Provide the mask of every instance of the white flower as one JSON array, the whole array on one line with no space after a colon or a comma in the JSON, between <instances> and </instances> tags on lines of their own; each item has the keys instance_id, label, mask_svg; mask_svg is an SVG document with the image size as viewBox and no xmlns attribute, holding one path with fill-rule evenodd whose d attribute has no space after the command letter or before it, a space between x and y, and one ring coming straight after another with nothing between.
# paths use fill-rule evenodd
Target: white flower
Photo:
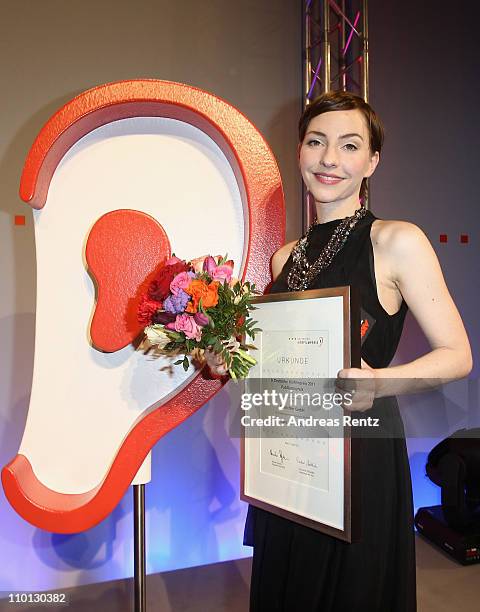
<instances>
[{"instance_id":1,"label":"white flower","mask_svg":"<svg viewBox=\"0 0 480 612\"><path fill-rule=\"evenodd\" d=\"M223 341L223 345L228 351L232 353L236 351L237 351L240 346L240 344L236 339L235 337L231 336L229 340Z\"/></svg>"},{"instance_id":2,"label":"white flower","mask_svg":"<svg viewBox=\"0 0 480 612\"><path fill-rule=\"evenodd\" d=\"M156 345L159 349L163 349L171 340L171 339L165 331L163 326L157 325L153 325L145 328L145 332L148 340L151 345Z\"/></svg>"}]
</instances>

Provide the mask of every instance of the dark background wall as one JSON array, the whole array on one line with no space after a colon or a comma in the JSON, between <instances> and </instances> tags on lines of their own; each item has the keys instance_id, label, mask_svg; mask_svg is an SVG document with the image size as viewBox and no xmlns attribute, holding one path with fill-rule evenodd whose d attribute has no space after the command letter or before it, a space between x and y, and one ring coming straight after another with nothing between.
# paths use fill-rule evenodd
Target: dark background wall
<instances>
[{"instance_id":1,"label":"dark background wall","mask_svg":"<svg viewBox=\"0 0 480 612\"><path fill-rule=\"evenodd\" d=\"M479 4L471 0L457 5L447 2L405 0L401 2L369 0L371 66L370 101L383 120L386 128L386 140L381 163L372 181L372 209L379 217L403 219L417 223L428 236L438 255L448 286L461 314L471 341L474 357L474 369L469 380L459 381L435 392L400 398L408 435L412 436L408 441L416 507L439 503L439 490L425 478L425 465L428 452L438 440L462 427L479 426L480 420L478 372L480 327L478 314L479 308L478 266L480 251L480 230L479 159L480 123L478 119L480 54L478 46L477 24L480 17ZM401 363L415 358L430 349L414 318L409 314L395 361ZM468 235L469 243L460 243L460 234ZM440 234L447 234L448 242L440 243Z\"/></svg>"},{"instance_id":2,"label":"dark background wall","mask_svg":"<svg viewBox=\"0 0 480 612\"><path fill-rule=\"evenodd\" d=\"M480 138L480 123L478 119L480 55L476 27L480 14L478 3L471 1L462 3L462 9L452 12L452 3L444 2L405 0L401 2L374 0L369 2L371 66L371 102L382 118L386 129L386 139L382 161L372 181L372 208L380 217L406 219L418 224L427 234L438 254L450 289L466 322L477 358L479 336L477 270L480 252L479 231L480 226L479 159L477 144ZM460 244L459 234L469 234L469 244ZM440 234L448 234L448 243L439 243ZM478 358L474 370L478 374ZM407 347L403 345L402 356Z\"/></svg>"}]
</instances>

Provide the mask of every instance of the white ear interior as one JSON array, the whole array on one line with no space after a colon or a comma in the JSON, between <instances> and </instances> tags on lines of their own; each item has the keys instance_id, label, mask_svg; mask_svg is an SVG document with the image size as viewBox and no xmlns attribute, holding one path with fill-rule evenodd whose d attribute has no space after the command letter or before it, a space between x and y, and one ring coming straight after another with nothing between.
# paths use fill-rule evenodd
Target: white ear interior
<instances>
[{"instance_id":1,"label":"white ear interior","mask_svg":"<svg viewBox=\"0 0 480 612\"><path fill-rule=\"evenodd\" d=\"M193 371L175 367L173 376L160 370L167 362L148 358L129 347L112 354L100 353L89 345L89 324L94 305L94 286L85 266L84 251L88 233L100 216L109 211L126 208L143 211L158 220L167 232L173 252L182 258L189 259L209 253L214 255L227 253L235 262L237 275L244 255L244 218L240 192L230 164L216 143L199 129L178 120L153 117L143 117L120 120L98 128L78 141L63 158L52 179L45 208L34 213L37 262L37 302L33 382L27 423L19 452L28 458L36 475L45 485L58 492L69 493L86 492L101 482L126 434L142 412L163 401L190 377Z\"/></svg>"}]
</instances>

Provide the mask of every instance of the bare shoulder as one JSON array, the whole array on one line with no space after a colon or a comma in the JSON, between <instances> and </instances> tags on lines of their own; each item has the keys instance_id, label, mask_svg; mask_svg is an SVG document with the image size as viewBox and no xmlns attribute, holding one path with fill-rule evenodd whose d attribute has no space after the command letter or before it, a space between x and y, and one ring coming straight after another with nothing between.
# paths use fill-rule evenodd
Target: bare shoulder
<instances>
[{"instance_id":1,"label":"bare shoulder","mask_svg":"<svg viewBox=\"0 0 480 612\"><path fill-rule=\"evenodd\" d=\"M383 265L388 279L398 287L415 278L421 276L420 272L438 273L440 268L437 256L427 236L420 227L410 222L394 220L376 220L372 225L371 235L375 256L379 256L380 261Z\"/></svg>"},{"instance_id":2,"label":"bare shoulder","mask_svg":"<svg viewBox=\"0 0 480 612\"><path fill-rule=\"evenodd\" d=\"M291 252L297 241L296 240L288 243L284 245L273 254L271 262L272 274L272 279L275 280L278 276L289 257Z\"/></svg>"},{"instance_id":3,"label":"bare shoulder","mask_svg":"<svg viewBox=\"0 0 480 612\"><path fill-rule=\"evenodd\" d=\"M371 236L374 247L380 253L386 257L391 257L395 258L416 255L423 252L431 251L432 247L427 237L421 228L413 223L399 220L385 220L377 219L372 225Z\"/></svg>"}]
</instances>

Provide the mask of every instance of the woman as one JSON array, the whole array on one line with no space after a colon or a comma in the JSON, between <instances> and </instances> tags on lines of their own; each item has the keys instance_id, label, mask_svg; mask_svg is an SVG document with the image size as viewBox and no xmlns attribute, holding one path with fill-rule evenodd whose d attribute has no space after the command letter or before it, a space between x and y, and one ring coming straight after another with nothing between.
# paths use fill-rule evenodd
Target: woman
<instances>
[{"instance_id":1,"label":"woman","mask_svg":"<svg viewBox=\"0 0 480 612\"><path fill-rule=\"evenodd\" d=\"M360 205L366 194L366 179L374 173L382 147L383 129L374 111L360 98L347 92L331 92L321 96L307 107L300 120L298 157L302 178L315 203L317 220L301 240L288 243L275 253L272 260L273 283L271 292L349 285L358 286L361 297L361 305L372 326L362 345L362 367L340 370L338 378L367 378L375 383L375 396L367 392L357 394L352 410L368 410L370 415L386 418L392 427L403 430L394 393L419 390L424 379L454 380L468 375L472 366L471 350L463 324L445 284L437 258L425 234L411 222L380 220ZM413 515L410 474L405 439L388 434L363 441L361 449L362 537L359 543L350 544L250 506L244 542L254 546L251 591L251 612L410 612L416 609ZM416 319L433 349L410 363L389 367L397 347L408 307Z\"/></svg>"}]
</instances>

